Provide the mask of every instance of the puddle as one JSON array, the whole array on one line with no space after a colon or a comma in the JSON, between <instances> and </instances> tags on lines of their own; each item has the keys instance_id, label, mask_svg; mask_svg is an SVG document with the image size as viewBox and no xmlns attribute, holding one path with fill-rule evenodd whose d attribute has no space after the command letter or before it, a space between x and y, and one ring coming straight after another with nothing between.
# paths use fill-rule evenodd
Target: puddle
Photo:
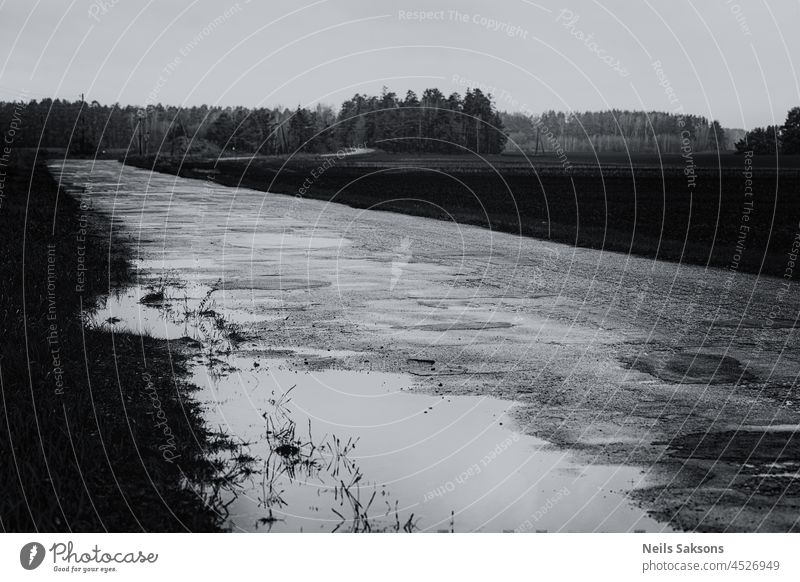
<instances>
[{"instance_id":1,"label":"puddle","mask_svg":"<svg viewBox=\"0 0 800 582\"><path fill-rule=\"evenodd\" d=\"M744 368L738 360L730 356L687 351L680 351L672 353L655 353L639 355L632 359L624 360L623 363L636 370L650 375L669 383L682 384L732 384L754 382L758 379L750 372Z\"/></svg>"},{"instance_id":2,"label":"puddle","mask_svg":"<svg viewBox=\"0 0 800 582\"><path fill-rule=\"evenodd\" d=\"M794 329L798 325L796 321L788 318L780 318L760 320L751 318L742 318L740 319L723 319L707 320L703 323L709 327L714 326L736 328L763 329Z\"/></svg>"},{"instance_id":3,"label":"puddle","mask_svg":"<svg viewBox=\"0 0 800 582\"><path fill-rule=\"evenodd\" d=\"M580 465L569 453L558 451L545 442L517 432L509 415L514 404L488 397L428 395L413 392L413 375L315 368L309 356L347 359L359 352L293 348L279 352L266 346L259 350L218 350L214 358L198 355L192 368L192 382L202 388L195 396L204 407L206 423L245 444L242 452L254 459L251 474L230 486L228 526L237 531L460 531L662 531L665 527L648 517L628 500L624 492L643 484L643 473L634 467ZM158 304L140 303L153 288L133 288L109 298L93 318L93 322L170 339L188 337L209 346L208 320L223 316L211 286L164 287L164 300ZM205 310L215 316L199 316Z\"/></svg>"},{"instance_id":4,"label":"puddle","mask_svg":"<svg viewBox=\"0 0 800 582\"><path fill-rule=\"evenodd\" d=\"M507 322L463 322L423 324L412 326L407 329L412 329L423 331L467 331L471 330L476 331L494 329L506 329L512 327L512 324ZM403 326L394 326L398 329L406 329L408 328Z\"/></svg>"},{"instance_id":5,"label":"puddle","mask_svg":"<svg viewBox=\"0 0 800 582\"><path fill-rule=\"evenodd\" d=\"M744 425L738 428L739 431L752 431L775 432L787 432L800 434L800 425L784 424L779 424L775 425Z\"/></svg>"},{"instance_id":6,"label":"puddle","mask_svg":"<svg viewBox=\"0 0 800 582\"><path fill-rule=\"evenodd\" d=\"M230 278L225 280L225 290L244 290L279 291L286 291L307 290L330 286L330 282L307 279L302 279L283 277L277 275L271 276L261 276L256 282L251 278L244 279L238 278Z\"/></svg>"},{"instance_id":7,"label":"puddle","mask_svg":"<svg viewBox=\"0 0 800 582\"><path fill-rule=\"evenodd\" d=\"M511 403L481 396L446 397L415 392L416 375L348 369L359 360L360 335L353 334L353 344L341 340L333 352L321 349L323 335L305 334L299 346L282 344L264 331L257 341L237 344L229 331L253 323L287 318L286 310L305 310L337 326L337 337L350 339L351 328L367 329L384 315L388 325L411 320L415 332L495 330L492 336L523 327L527 321L505 313L506 321L494 319L495 303L473 304L472 294L437 321L422 313L399 314L406 306L385 301L387 294L430 300L459 287L480 287L485 279L460 275L459 269L415 260L404 267L398 285L391 288L392 265L379 271L349 239L335 235L334 228L309 229L306 213L315 216L323 206L311 201L297 201L124 168L115 163L100 163L90 171L82 161L63 165L67 181L93 184L92 201L141 234L141 275L152 288L131 289L110 297L87 323L169 339L191 338L202 346L191 370L209 429L220 428L243 445L232 457L250 456L250 473L228 484L228 525L235 531L620 531L668 529L634 505L625 493L644 484L644 474L636 467L591 465L545 442L516 432ZM153 276L175 268L180 284ZM410 367L428 366L432 360L408 361ZM376 316L365 314L362 306L374 303ZM351 292L365 299L359 304L348 303Z\"/></svg>"},{"instance_id":8,"label":"puddle","mask_svg":"<svg viewBox=\"0 0 800 582\"><path fill-rule=\"evenodd\" d=\"M147 335L161 339L179 339L185 337L200 341L197 325L190 325L187 316L177 311L179 302L174 295L171 300L155 304L146 305L140 302L151 291L146 288L132 287L110 296L91 314L87 318L87 323L94 327L110 329L116 332L125 332L140 335ZM193 305L200 302L192 300ZM172 288L173 292L180 291Z\"/></svg>"},{"instance_id":9,"label":"puddle","mask_svg":"<svg viewBox=\"0 0 800 582\"><path fill-rule=\"evenodd\" d=\"M270 403L287 397L286 416L293 421L305 442L324 443L333 438L356 443L348 457L364 477L357 492L364 504L377 491L369 516L374 529L392 529L396 510L402 525L413 516L414 528L424 531L485 531L526 530L570 531L663 529L630 505L623 492L638 484L643 477L637 469L608 466L580 467L567 454L554 450L545 442L513 432L508 403L484 397L442 397L408 393L412 381L404 375L330 370L311 371L286 360L263 360L235 356L228 362L239 370L220 378L197 366L193 381L206 389L198 396L206 401L209 422L252 444L247 451L258 460L276 456L264 434L267 429L263 412L276 410ZM285 504L265 505L263 472L255 474L230 506L231 524L238 529L250 530L265 526L259 520L276 519L269 524L273 531L330 531L343 522L334 509L352 521L353 509L335 496L336 477L322 470L312 475L302 474L293 479L284 473L275 487L282 491Z\"/></svg>"}]
</instances>

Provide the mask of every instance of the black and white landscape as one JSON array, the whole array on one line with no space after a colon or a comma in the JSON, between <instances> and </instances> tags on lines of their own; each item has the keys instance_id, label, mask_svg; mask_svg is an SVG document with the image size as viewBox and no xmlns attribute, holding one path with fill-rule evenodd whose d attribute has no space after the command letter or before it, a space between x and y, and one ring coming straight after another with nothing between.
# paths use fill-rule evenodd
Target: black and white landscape
<instances>
[{"instance_id":1,"label":"black and white landscape","mask_svg":"<svg viewBox=\"0 0 800 582\"><path fill-rule=\"evenodd\" d=\"M793 58L800 53L798 6L721 2L426 2L418 5L352 1L139 4L117 0L72 3L8 1L0 4L0 253L0 332L0 528L7 532L708 532L795 532L800 530L799 276L800 272L800 92Z\"/></svg>"}]
</instances>

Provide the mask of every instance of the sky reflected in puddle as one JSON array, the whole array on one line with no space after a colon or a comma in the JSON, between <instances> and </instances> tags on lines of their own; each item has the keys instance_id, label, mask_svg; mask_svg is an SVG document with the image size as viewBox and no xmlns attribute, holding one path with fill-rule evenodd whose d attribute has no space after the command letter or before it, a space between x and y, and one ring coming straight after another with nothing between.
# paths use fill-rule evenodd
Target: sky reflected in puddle
<instances>
[{"instance_id":1,"label":"sky reflected in puddle","mask_svg":"<svg viewBox=\"0 0 800 582\"><path fill-rule=\"evenodd\" d=\"M191 380L202 389L195 397L203 404L207 423L212 430L220 429L244 445L243 452L254 459L253 472L237 483L229 495L228 524L235 531L393 531L407 528L423 531L660 531L664 528L631 503L624 492L643 484L643 472L634 467L586 465L540 440L518 432L510 415L514 404L484 396L455 396L415 393L412 375L338 369L319 369L319 355L334 361L356 352L287 349L287 356L278 358L265 346L248 345L228 352L208 330L218 328L207 321L232 315L207 285L132 288L111 297L92 317L92 323L173 340L188 337L204 344L203 355L195 356ZM164 291L164 301L148 302L148 295Z\"/></svg>"}]
</instances>

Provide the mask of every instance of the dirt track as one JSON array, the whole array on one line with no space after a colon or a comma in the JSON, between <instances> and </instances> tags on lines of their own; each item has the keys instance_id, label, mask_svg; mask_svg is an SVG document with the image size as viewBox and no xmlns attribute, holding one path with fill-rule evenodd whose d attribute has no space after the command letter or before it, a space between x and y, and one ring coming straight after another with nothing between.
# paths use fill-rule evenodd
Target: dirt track
<instances>
[{"instance_id":1,"label":"dirt track","mask_svg":"<svg viewBox=\"0 0 800 582\"><path fill-rule=\"evenodd\" d=\"M225 306L250 315L249 333L271 338L273 345L370 354L367 358L341 355L325 366L413 374L417 390L450 394L488 394L522 403L515 418L524 432L579 452L587 462L648 466L653 487L633 493L659 519L690 530L796 530L799 449L794 435L800 404L794 383L800 370L798 338L793 327L800 308L800 294L777 279L661 262L494 233L480 228L220 186L127 168L115 162L96 162L95 173L125 193L114 202L121 221L141 234L140 246L147 258L200 283L222 280ZM67 163L70 176L90 162ZM765 433L764 425L785 425ZM736 462L755 451L747 463Z\"/></svg>"}]
</instances>

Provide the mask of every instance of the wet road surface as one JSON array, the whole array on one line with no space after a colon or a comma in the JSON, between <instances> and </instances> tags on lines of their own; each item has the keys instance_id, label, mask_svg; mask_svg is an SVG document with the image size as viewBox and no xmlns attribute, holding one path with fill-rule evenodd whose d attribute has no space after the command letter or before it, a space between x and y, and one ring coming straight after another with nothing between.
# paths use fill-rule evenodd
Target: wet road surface
<instances>
[{"instance_id":1,"label":"wet road surface","mask_svg":"<svg viewBox=\"0 0 800 582\"><path fill-rule=\"evenodd\" d=\"M139 256L144 282L168 282L172 300L198 301L213 287L214 310L244 336L221 375L197 366L194 381L204 388L209 420L252 442L263 429L264 402L294 386L286 414L313 440L335 433L362 438L352 453L367 484L381 496L372 508L385 524L414 513L418 529L579 531L687 528L785 531L795 526L796 444L793 431L777 431L792 454L773 472L770 459L755 456L749 468L746 454L699 458L686 443L704 440L691 435L735 435L723 441L745 454L753 441L736 437L738 427L797 426L798 402L794 385L800 366L795 328L800 296L780 279L667 263L502 234L475 227L222 186L143 171L108 161L70 161L50 166L63 185L88 198L118 222L117 236L130 238ZM327 506L310 500L331 493L330 477L319 486L293 487L279 519L259 523L268 529L313 530L336 523ZM123 297L117 305L126 326L147 319L150 333L176 338L199 333ZM250 485L233 507L232 527L251 530L265 508L264 480ZM511 442L482 466L485 456L511 438ZM263 443L254 456L269 456Z\"/></svg>"}]
</instances>

